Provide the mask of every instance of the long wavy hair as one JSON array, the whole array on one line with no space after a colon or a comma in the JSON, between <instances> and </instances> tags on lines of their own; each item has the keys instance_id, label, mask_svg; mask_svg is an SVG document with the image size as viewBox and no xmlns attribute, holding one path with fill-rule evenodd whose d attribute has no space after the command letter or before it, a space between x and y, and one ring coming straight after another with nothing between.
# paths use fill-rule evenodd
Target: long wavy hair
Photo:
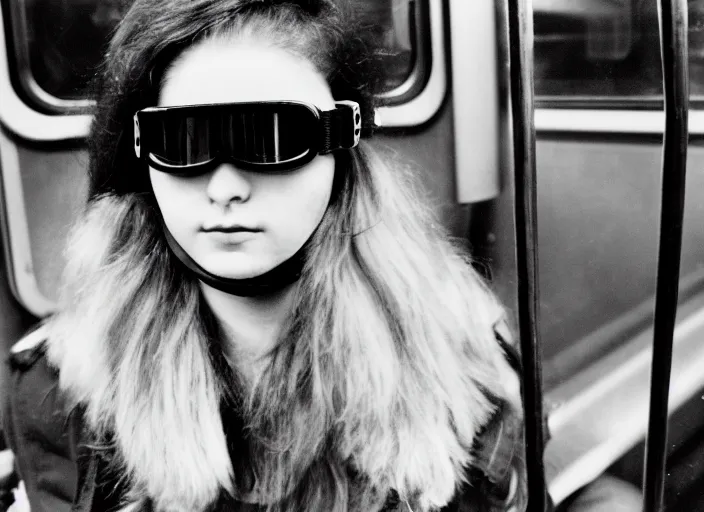
<instances>
[{"instance_id":1,"label":"long wavy hair","mask_svg":"<svg viewBox=\"0 0 704 512\"><path fill-rule=\"evenodd\" d=\"M302 276L293 289L293 310L260 375L246 387L223 355L223 337L194 277L185 271L166 246L147 172L132 153L131 118L135 111L157 103L161 76L182 50L208 37L256 37L306 57L326 76L335 98L360 101L369 128L375 79L373 54L344 10L326 1L136 0L112 40L98 92L98 106L90 142L90 197L86 211L69 238L60 312L49 320L49 358L60 370L60 384L75 404L81 404L97 441L113 443L116 465L131 489L128 500L150 500L156 510L205 511L224 498L257 503L272 512L311 510L364 512L381 508L391 490L416 511L436 510L449 502L467 480L470 468L483 465L477 455L477 439L501 404L519 418L520 394L492 328L504 311L473 268L468 255L438 224L415 184L412 171L382 158L364 141L354 150L336 155L336 172L330 204L311 242ZM520 468L520 455L506 462Z\"/></svg>"}]
</instances>

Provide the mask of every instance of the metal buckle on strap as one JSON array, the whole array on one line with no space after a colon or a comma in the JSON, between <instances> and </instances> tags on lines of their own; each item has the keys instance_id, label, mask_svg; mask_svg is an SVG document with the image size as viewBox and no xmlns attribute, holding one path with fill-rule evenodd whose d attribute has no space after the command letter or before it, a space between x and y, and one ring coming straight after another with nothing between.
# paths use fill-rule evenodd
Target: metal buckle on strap
<instances>
[{"instance_id":1,"label":"metal buckle on strap","mask_svg":"<svg viewBox=\"0 0 704 512\"><path fill-rule=\"evenodd\" d=\"M321 114L323 137L323 143L320 152L324 154L337 149L350 149L355 147L359 143L361 136L361 111L359 105L353 101L337 101L335 110L325 111Z\"/></svg>"}]
</instances>

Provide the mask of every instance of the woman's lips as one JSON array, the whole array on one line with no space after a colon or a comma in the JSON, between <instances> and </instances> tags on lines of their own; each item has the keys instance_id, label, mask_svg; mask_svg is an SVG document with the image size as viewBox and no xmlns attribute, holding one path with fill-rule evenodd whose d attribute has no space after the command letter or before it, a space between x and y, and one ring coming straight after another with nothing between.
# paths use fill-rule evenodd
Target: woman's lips
<instances>
[{"instance_id":1,"label":"woman's lips","mask_svg":"<svg viewBox=\"0 0 704 512\"><path fill-rule=\"evenodd\" d=\"M233 246L238 245L253 239L261 232L256 230L239 229L231 230L211 230L205 232L206 236L212 241L219 245L226 246Z\"/></svg>"},{"instance_id":2,"label":"woman's lips","mask_svg":"<svg viewBox=\"0 0 704 512\"><path fill-rule=\"evenodd\" d=\"M239 225L216 225L212 226L204 226L202 231L207 232L233 233L244 232L249 232L253 233L261 231L261 229L248 227Z\"/></svg>"},{"instance_id":3,"label":"woman's lips","mask_svg":"<svg viewBox=\"0 0 704 512\"><path fill-rule=\"evenodd\" d=\"M228 247L237 246L254 238L262 231L261 229L235 224L216 224L203 226L202 230L212 242L224 247Z\"/></svg>"}]
</instances>

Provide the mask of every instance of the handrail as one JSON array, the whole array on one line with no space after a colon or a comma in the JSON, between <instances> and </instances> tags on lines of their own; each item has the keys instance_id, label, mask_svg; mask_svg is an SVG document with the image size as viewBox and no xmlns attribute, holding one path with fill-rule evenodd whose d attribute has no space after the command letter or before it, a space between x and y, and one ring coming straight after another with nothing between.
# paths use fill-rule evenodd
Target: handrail
<instances>
[{"instance_id":1,"label":"handrail","mask_svg":"<svg viewBox=\"0 0 704 512\"><path fill-rule=\"evenodd\" d=\"M665 130L663 138L663 164L661 212L652 359L649 422L645 451L645 463L643 483L643 512L659 512L663 510L664 483L667 446L667 411L672 359L673 338L677 309L685 193L685 186L688 134L688 115L689 99L687 47L687 0L658 0L665 114Z\"/></svg>"},{"instance_id":2,"label":"handrail","mask_svg":"<svg viewBox=\"0 0 704 512\"><path fill-rule=\"evenodd\" d=\"M547 501L543 457L544 450L541 351L538 328L539 296L538 282L537 227L537 192L533 87L533 33L531 0L509 0L508 7L511 106L513 131L515 190L515 218L518 290L518 318L523 367L523 394L525 425L525 448L528 494L528 511L542 511L546 509Z\"/></svg>"}]
</instances>

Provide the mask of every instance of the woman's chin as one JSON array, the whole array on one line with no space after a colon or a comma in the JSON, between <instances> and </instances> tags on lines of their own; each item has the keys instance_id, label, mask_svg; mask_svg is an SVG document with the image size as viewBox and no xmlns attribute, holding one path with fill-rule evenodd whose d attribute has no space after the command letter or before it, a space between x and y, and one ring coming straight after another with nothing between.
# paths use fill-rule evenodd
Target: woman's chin
<instances>
[{"instance_id":1,"label":"woman's chin","mask_svg":"<svg viewBox=\"0 0 704 512\"><path fill-rule=\"evenodd\" d=\"M274 266L262 265L261 260L257 261L244 261L245 258L229 255L226 257L216 257L208 258L202 263L198 262L205 270L218 277L228 279L247 279L259 276L269 271Z\"/></svg>"}]
</instances>

